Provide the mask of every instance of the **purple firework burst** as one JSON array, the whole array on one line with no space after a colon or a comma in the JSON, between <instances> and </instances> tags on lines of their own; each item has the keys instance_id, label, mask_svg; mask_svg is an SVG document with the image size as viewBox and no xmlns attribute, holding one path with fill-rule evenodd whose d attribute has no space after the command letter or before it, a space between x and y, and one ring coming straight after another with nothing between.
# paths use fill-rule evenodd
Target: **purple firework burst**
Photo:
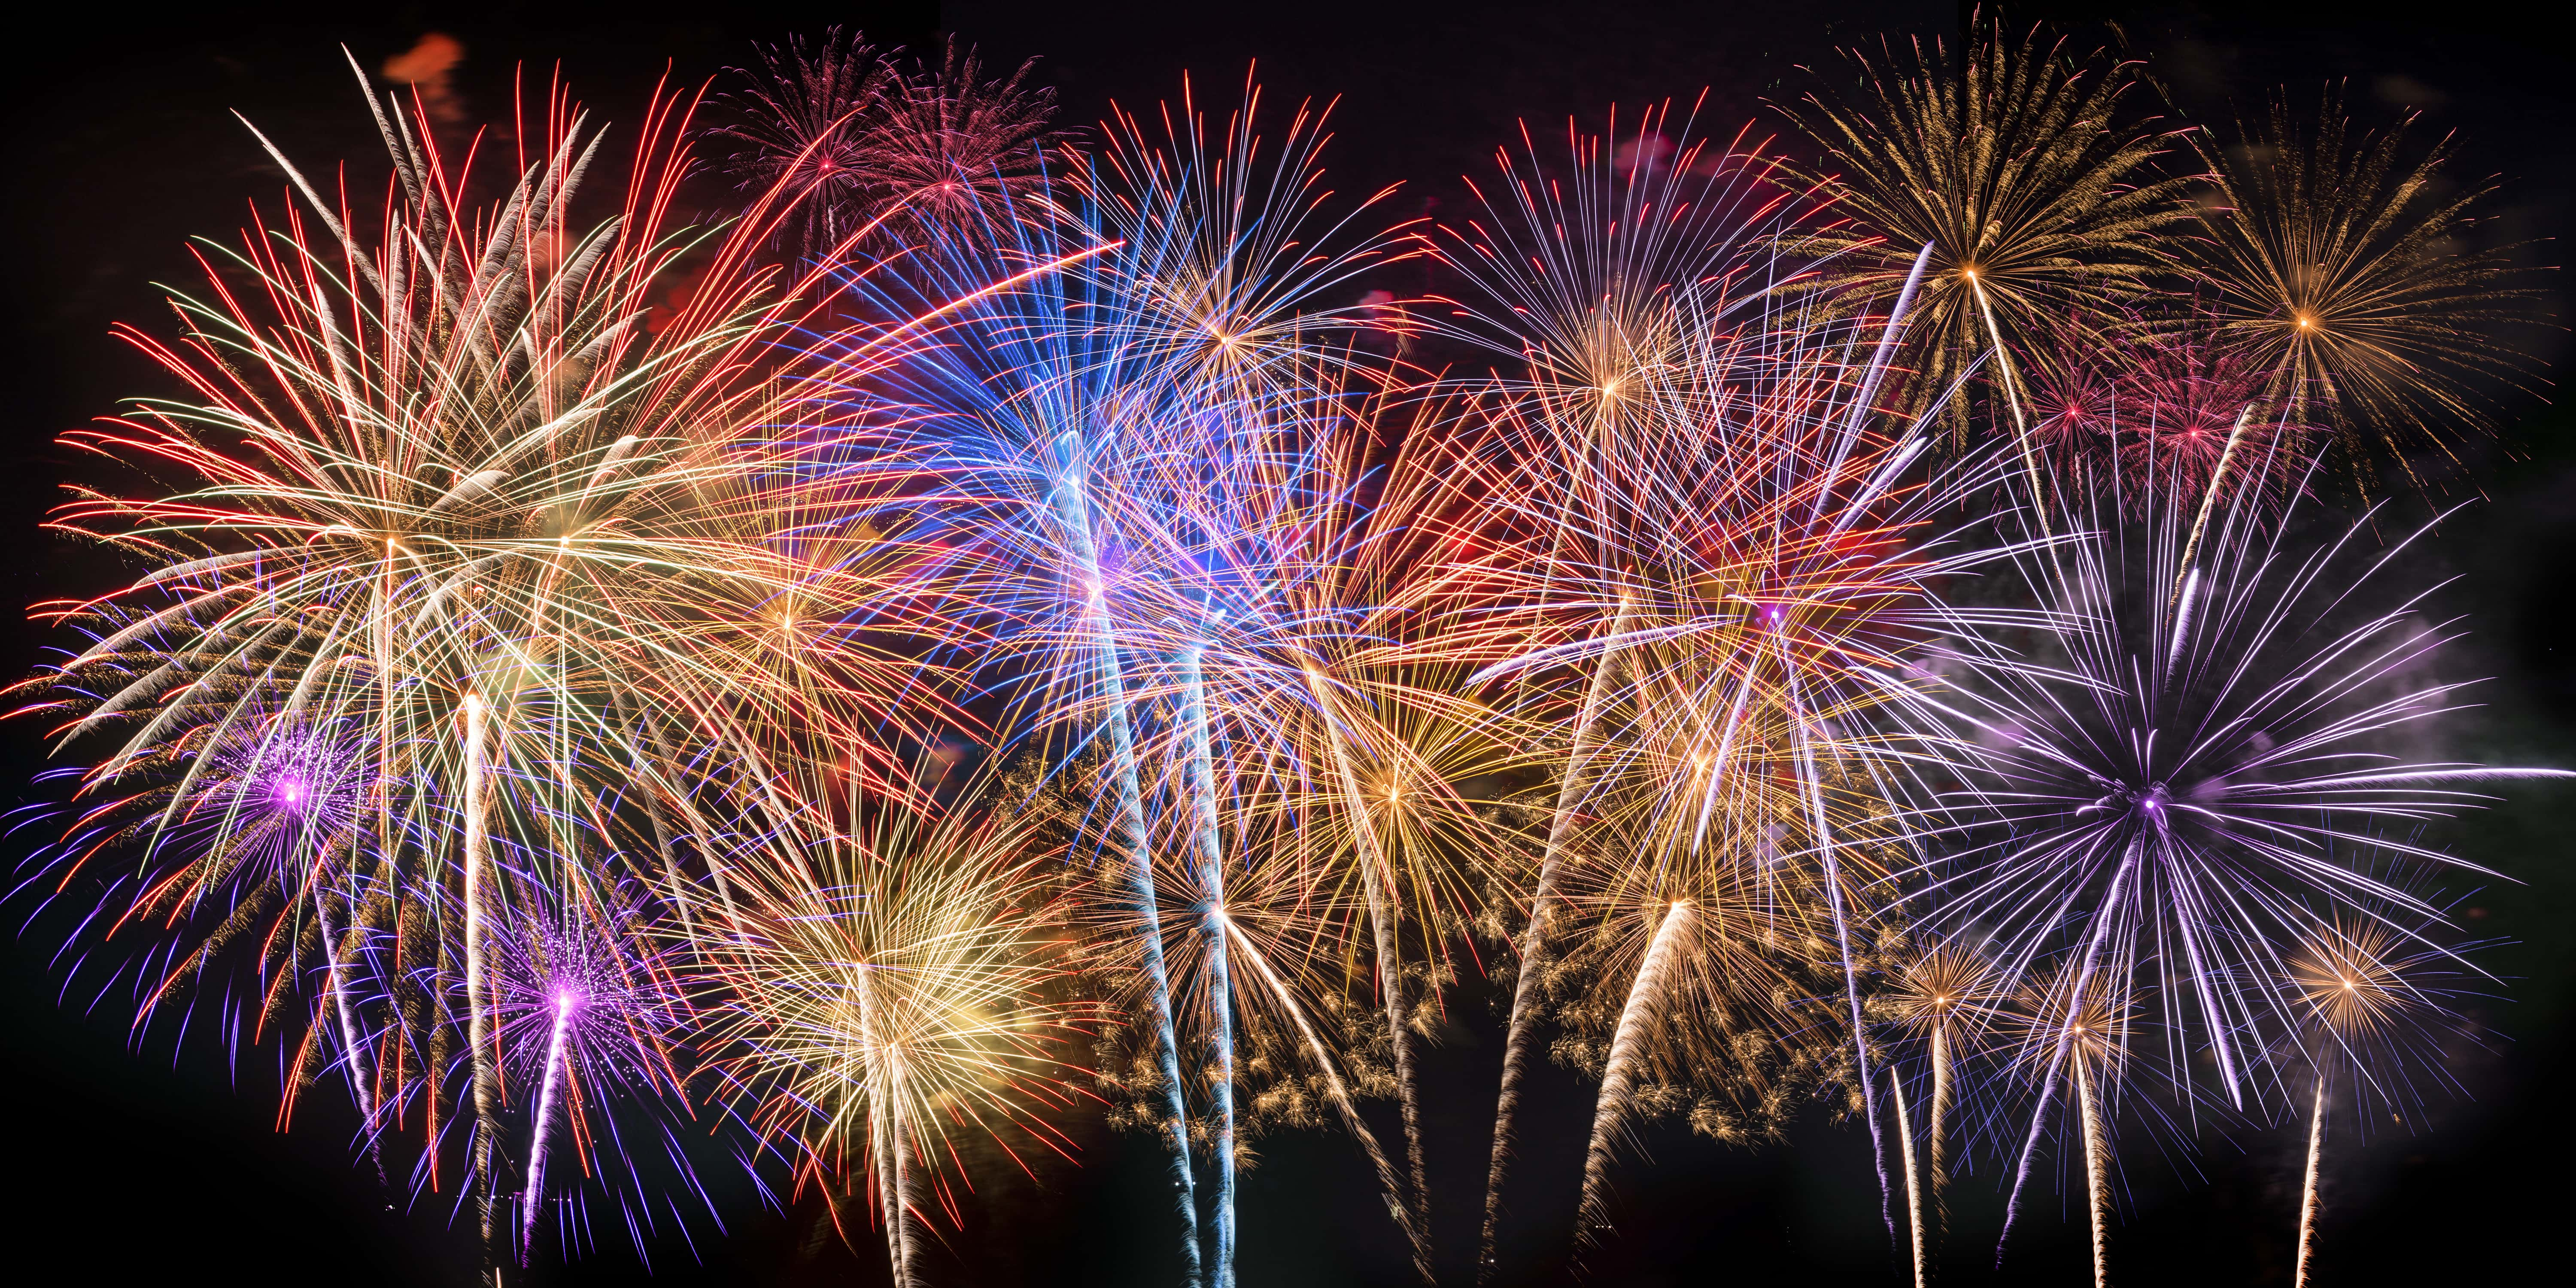
<instances>
[{"instance_id":1,"label":"purple firework burst","mask_svg":"<svg viewBox=\"0 0 2576 1288\"><path fill-rule=\"evenodd\" d=\"M611 894L528 917L498 938L497 1038L513 1084L525 1098L527 1151L519 1233L523 1256L534 1242L538 1218L550 1206L560 1206L566 1243L590 1241L581 1181L598 1181L638 1236L655 1223L657 1187L702 1194L674 1130L685 1113L678 1033L683 1013L658 940L647 934L631 903ZM576 1180L565 1183L560 1153L569 1147L580 1160Z\"/></svg>"},{"instance_id":2,"label":"purple firework burst","mask_svg":"<svg viewBox=\"0 0 2576 1288\"><path fill-rule=\"evenodd\" d=\"M2090 527L2020 558L2024 580L2055 626L2031 649L1975 644L1945 702L1956 724L1934 758L1964 774L1922 829L1937 846L1915 913L1931 934L1972 946L2011 978L2049 981L2032 1005L2042 1015L2098 1006L2131 1018L2113 1034L2067 1024L2037 1024L2014 1062L2037 1076L2038 1103L2019 1152L2024 1177L2061 1086L2135 1063L2165 1071L2177 1099L2210 1096L2240 1112L2287 1101L2300 1062L2293 1036L2312 1024L2312 945L2351 939L2355 926L2439 922L2442 910L2382 875L2391 864L2478 869L2417 840L2422 824L2487 802L2479 787L2500 780L2570 776L2559 770L2498 768L2423 755L2440 716L2460 709L2462 685L2426 673L2451 632L2423 617L2428 591L2387 586L2409 538L2379 549L2366 518L2311 551L2287 541L2295 513L2279 513L2251 488L2214 502L2212 488L2095 498Z\"/></svg>"}]
</instances>

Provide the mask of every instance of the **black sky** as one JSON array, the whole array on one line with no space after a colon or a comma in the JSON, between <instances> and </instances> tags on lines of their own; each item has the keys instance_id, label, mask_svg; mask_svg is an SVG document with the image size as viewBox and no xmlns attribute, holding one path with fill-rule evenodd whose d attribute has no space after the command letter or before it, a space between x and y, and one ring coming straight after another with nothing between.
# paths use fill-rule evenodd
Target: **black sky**
<instances>
[{"instance_id":1,"label":"black sky","mask_svg":"<svg viewBox=\"0 0 2576 1288\"><path fill-rule=\"evenodd\" d=\"M337 45L371 68L431 29L464 41L459 92L480 117L505 113L513 69L563 67L584 98L613 120L640 102L667 64L687 83L746 59L750 41L844 23L896 42L953 30L1008 62L1036 54L1074 125L1176 95L1186 70L1204 104L1230 104L1254 59L1272 105L1340 96L1328 172L1351 195L1402 182L1391 211L1445 216L1524 117L1536 132L1707 89L1703 129L1780 131L1763 101L1793 97L1840 41L1957 33L1955 4L1496 4L1466 8L1363 0L1166 4L773 4L279 6L170 13L71 5L15 30L6 101L0 363L0 601L98 590L116 570L36 531L66 470L54 434L161 384L105 333L111 321L164 324L151 281L186 281L185 236L232 234L251 198L274 203L281 181L228 112L242 110L299 157L367 159L371 138ZM0 1254L106 1283L457 1284L471 1254L431 1207L388 1213L349 1159L346 1122L323 1110L277 1133L275 1052L249 1052L230 1073L219 1053L157 1039L129 1051L119 1007L57 1006L59 922L42 917L0 957L0 1131L16 1201L0 1204ZM2319 1283L2501 1282L2555 1256L2568 1209L2570 982L2576 982L2576 793L2518 789L2505 807L2439 835L2524 883L2483 882L2478 930L2520 941L2493 958L2510 995L2482 1017L2510 1041L2458 1070L2475 1097L2346 1152L2329 1194ZM2492 5L2056 4L2014 8L2019 16L2118 21L2183 111L2216 124L2284 84L2303 97L2337 81L2365 120L2420 108L2429 131L2462 134L2459 177L2504 179L2488 235L2552 266L2576 195L2569 24ZM2462 755L2576 767L2576 425L2536 396L2515 395L2471 506L2410 571L2457 578L2437 600L2471 635L2445 669L2496 678L2451 734ZM1588 1262L1590 1285L1895 1282L1863 1132L1808 1123L1785 1148L1740 1152L1664 1129L1620 1176L1620 1235ZM1171 1282L1152 1144L1085 1130L1086 1164L988 1193L932 1274L942 1284L1113 1286ZM2288 1284L2298 1141L2288 1130L2174 1159L2133 1152L2114 1249L2121 1283ZM1248 1287L1410 1281L1368 1172L1338 1137L1271 1138L1244 1192L1243 1281ZM884 1263L821 1238L813 1204L766 1214L737 1192L732 1232L654 1245L660 1283L877 1283ZM1453 1250L1471 1242L1498 1033L1485 995L1469 986L1431 1070L1434 1188L1448 1204L1435 1233ZM1560 1284L1585 1112L1582 1084L1553 1067L1539 1071L1509 1249L1519 1284ZM2072 1283L2085 1272L2080 1216L2045 1193L1995 1275L1992 1168L1958 1187L1960 1241L1941 1282ZM628 1283L641 1271L613 1234L600 1254L536 1282ZM38 750L24 727L0 737L0 801L22 801ZM15 622L0 637L0 671L27 673L46 639ZM33 911L23 898L0 910L12 934Z\"/></svg>"}]
</instances>

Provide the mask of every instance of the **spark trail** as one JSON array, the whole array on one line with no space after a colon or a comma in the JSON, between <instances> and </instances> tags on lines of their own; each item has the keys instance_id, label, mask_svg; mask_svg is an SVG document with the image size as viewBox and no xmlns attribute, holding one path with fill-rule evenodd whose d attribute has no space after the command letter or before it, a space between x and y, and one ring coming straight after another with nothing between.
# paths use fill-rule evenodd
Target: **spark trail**
<instances>
[{"instance_id":1,"label":"spark trail","mask_svg":"<svg viewBox=\"0 0 2576 1288\"><path fill-rule=\"evenodd\" d=\"M1659 1022L1654 1011L1663 1004L1665 983L1693 921L1693 908L1688 900L1675 900L1661 919L1639 968L1618 1021L1597 1101L1586 1157L1580 1205L1581 1236L1588 1242L1607 1227L1607 1175L1621 1119L1629 1108L1648 1029Z\"/></svg>"}]
</instances>

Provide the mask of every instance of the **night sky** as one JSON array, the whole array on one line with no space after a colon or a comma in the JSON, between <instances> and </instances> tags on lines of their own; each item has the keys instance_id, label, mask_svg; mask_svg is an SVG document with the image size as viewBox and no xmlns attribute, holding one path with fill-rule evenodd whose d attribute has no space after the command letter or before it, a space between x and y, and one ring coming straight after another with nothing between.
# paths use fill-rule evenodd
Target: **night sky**
<instances>
[{"instance_id":1,"label":"night sky","mask_svg":"<svg viewBox=\"0 0 2576 1288\"><path fill-rule=\"evenodd\" d=\"M1524 118L1535 133L1707 89L1703 132L1787 133L1766 102L1794 98L1840 42L1959 32L1953 4L1493 4L1465 11L1388 0L1170 4L769 4L261 6L257 19L76 5L14 35L7 110L0 362L0 598L19 605L121 581L113 562L37 531L72 466L51 447L55 434L164 384L106 332L115 320L167 329L152 281L188 282L187 235L232 236L252 198L274 207L283 182L229 112L241 110L299 159L373 161L373 136L338 45L371 69L434 29L464 43L454 91L478 121L507 115L513 70L562 68L587 104L622 123L665 70L690 85L750 58L750 42L847 23L882 43L965 36L1005 65L1036 54L1073 127L1175 94L1188 71L1205 105L1229 106L1255 59L1271 110L1340 95L1327 173L1348 197L1400 183L1390 213L1447 217ZM432 1205L388 1213L350 1157L348 1117L317 1096L287 1135L276 1131L277 1052L262 1047L231 1068L211 1043L127 1040L124 1004L57 1003L62 921L23 897L0 907L10 945L0 952L0 1103L15 1201L0 1204L8 1280L44 1283L33 1262L106 1283L449 1284L471 1281L470 1223ZM2478 933L2517 940L2486 959L2508 982L2477 1016L2500 1036L2495 1052L2462 1051L2455 1071L2475 1096L2337 1153L2315 1277L2322 1284L2504 1282L2563 1242L2568 1220L2570 982L2576 982L2576 789L2515 786L2507 804L2434 835L2521 882L2452 882ZM2010 9L2018 18L2116 19L2183 112L2220 124L2287 84L2303 102L2336 80L2364 123L2420 108L2426 134L2460 132L2459 179L2504 181L2483 233L2545 269L2553 322L2567 317L2555 268L2576 188L2570 25L2491 5L2054 4ZM2576 424L2542 390L2502 396L2504 435L2440 504L2473 501L2409 567L2413 582L2450 578L2433 607L2468 632L2443 677L2495 676L2445 732L2447 751L2496 763L2576 765ZM1893 1283L1902 1278L1880 1223L1865 1131L1813 1119L1784 1146L1730 1150L1668 1124L1619 1173L1616 1234L1579 1280L1600 1287L1768 1282ZM999 1172L929 1268L937 1284L1153 1285L1175 1279L1154 1141L1077 1125L1086 1161L1027 1180ZM2112 1269L2120 1283L2289 1284L2302 1131L2296 1126L2172 1157L2126 1149ZM1244 1185L1241 1278L1249 1286L1413 1282L1366 1165L1340 1135L1271 1136ZM1500 1034L1488 988L1467 980L1426 1076L1436 1237L1460 1274L1472 1249ZM730 1227L652 1244L656 1283L870 1284L886 1278L880 1253L839 1247L811 1201L776 1214L719 1171ZM1590 1096L1572 1073L1534 1066L1505 1282L1561 1285ZM1941 1283L2072 1283L2087 1274L2082 1213L2044 1185L1995 1275L1996 1169L1985 1161L1954 1187L1957 1237ZM624 1283L642 1275L621 1231L602 1231L598 1252L529 1283ZM22 804L41 753L24 723L0 736L0 800ZM26 675L48 642L10 613L0 670Z\"/></svg>"}]
</instances>

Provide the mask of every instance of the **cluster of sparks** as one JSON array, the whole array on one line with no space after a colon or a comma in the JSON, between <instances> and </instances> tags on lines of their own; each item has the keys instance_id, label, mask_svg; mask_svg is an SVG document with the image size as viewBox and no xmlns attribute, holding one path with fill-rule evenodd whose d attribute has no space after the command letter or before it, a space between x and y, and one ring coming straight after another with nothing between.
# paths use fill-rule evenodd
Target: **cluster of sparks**
<instances>
[{"instance_id":1,"label":"cluster of sparks","mask_svg":"<svg viewBox=\"0 0 2576 1288\"><path fill-rule=\"evenodd\" d=\"M65 437L144 481L78 492L53 521L150 569L126 587L39 610L85 641L19 692L80 762L28 888L84 908L72 973L156 1022L283 1044L288 1099L344 1090L380 1185L471 1213L492 1283L541 1253L718 1218L698 1171L717 1158L821 1192L845 1232L880 1228L896 1283L927 1281L926 1227L963 1221L969 1170L1073 1155L1068 1116L1102 1112L1163 1142L1185 1281L1235 1283L1238 1179L1260 1131L1334 1128L1364 1152L1426 1283L1441 1278L1418 1089L1462 967L1495 972L1506 1026L1476 1277L1496 1274L1526 1071L1543 1050L1597 1079L1575 1231L1586 1246L1611 1236L1624 1145L1653 1116L1752 1142L1818 1101L1867 1125L1893 1235L1921 1283L1955 1177L1989 1159L2014 1202L2050 1157L2078 1170L2102 1278L2119 1137L2309 1118L2304 1277L2328 1113L2416 1099L2474 969L2427 881L2475 867L2425 836L2509 771L2410 755L2459 686L2407 681L2444 643L2375 516L2314 541L2315 483L2468 397L2438 375L2475 319L2507 311L2490 263L2432 258L2461 206L2414 210L2428 167L2389 186L2394 144L2275 126L2268 171L2173 131L2112 126L2135 72L1988 29L1969 54L1860 59L1869 89L1804 116L1835 173L1807 175L1746 134L1712 147L1675 111L1506 151L1477 218L1438 228L1325 211L1322 114L1175 104L1065 144L1041 95L952 49L937 67L899 67L840 37L775 53L711 128L688 97L658 99L622 152L558 91L502 144L444 151L428 119L374 103L394 178L372 205L293 177L290 204L204 260L175 339L128 333L186 392ZM675 219L695 137L730 155L747 204L714 229ZM1407 258L1438 264L1447 294L1396 300L1374 274ZM2325 237L2336 283L2278 271ZM2163 230L2212 222L2198 266Z\"/></svg>"}]
</instances>

